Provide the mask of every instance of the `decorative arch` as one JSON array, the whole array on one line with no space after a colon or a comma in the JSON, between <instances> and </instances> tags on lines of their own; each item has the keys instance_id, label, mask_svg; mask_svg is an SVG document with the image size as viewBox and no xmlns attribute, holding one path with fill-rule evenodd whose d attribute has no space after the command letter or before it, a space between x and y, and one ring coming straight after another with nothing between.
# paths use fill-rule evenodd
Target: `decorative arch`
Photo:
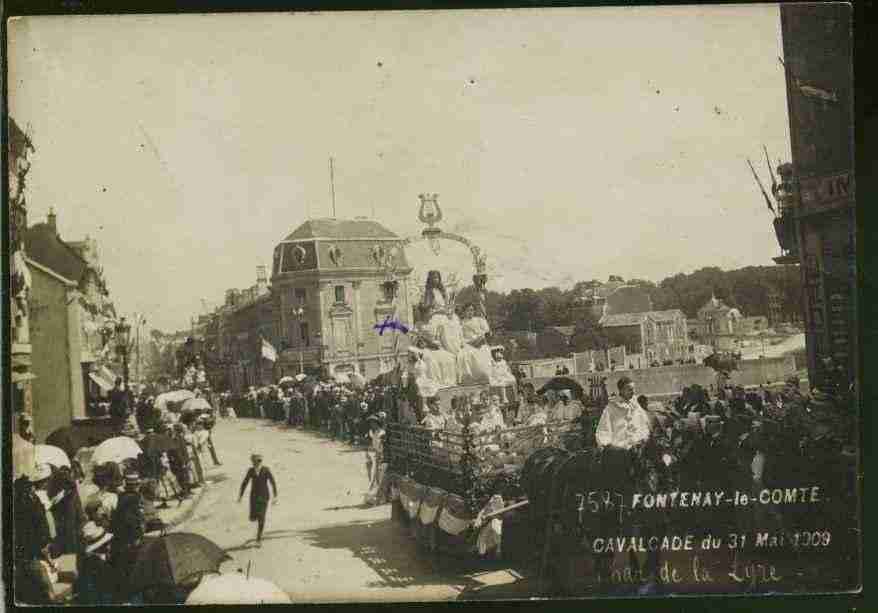
<instances>
[{"instance_id":1,"label":"decorative arch","mask_svg":"<svg viewBox=\"0 0 878 613\"><path fill-rule=\"evenodd\" d=\"M469 249L472 257L474 273L472 279L478 298L478 309L481 315L487 318L486 305L486 287L487 283L486 262L486 255L479 246L475 245L467 238L458 234L443 231L437 228L430 227L424 230L421 235L407 238L402 241L403 247L424 241L428 241L430 246L434 253L438 254L440 250L440 240L452 241L463 245Z\"/></svg>"}]
</instances>

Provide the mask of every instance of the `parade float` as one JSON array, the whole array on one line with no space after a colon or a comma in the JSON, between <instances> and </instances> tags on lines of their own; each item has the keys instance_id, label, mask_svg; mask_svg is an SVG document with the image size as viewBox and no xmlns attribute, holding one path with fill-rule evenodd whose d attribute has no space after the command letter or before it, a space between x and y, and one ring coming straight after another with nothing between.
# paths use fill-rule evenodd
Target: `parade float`
<instances>
[{"instance_id":1,"label":"parade float","mask_svg":"<svg viewBox=\"0 0 878 613\"><path fill-rule=\"evenodd\" d=\"M835 589L851 584L858 562L856 415L854 394L802 396L796 381L763 406L740 390L717 402L695 385L669 406L649 405L652 433L646 442L624 452L610 452L595 445L595 429L609 394L603 389L575 393L584 408L577 420L544 420L511 426L517 392L483 356L495 355L468 341L491 329L484 310L485 255L466 239L435 228L442 215L434 199L422 197L421 220L428 224L421 237L437 250L440 239L463 243L472 251L477 302L462 324L455 310L455 295L436 270L428 274L404 377L418 425L396 423L387 425L385 455L393 518L425 550L433 553L498 556L536 582L537 594L620 595L663 593L793 592L816 588Z\"/></svg>"},{"instance_id":2,"label":"parade float","mask_svg":"<svg viewBox=\"0 0 878 613\"><path fill-rule=\"evenodd\" d=\"M520 403L516 380L506 363L503 346L490 346L491 325L487 318L485 296L488 279L485 253L467 238L439 229L442 213L435 195L421 195L420 220L427 225L419 237L405 241L404 245L426 240L433 252L439 254L441 241L450 241L468 247L473 260L472 299L466 304L459 304L456 278L433 269L427 273L424 291L415 316L404 379L407 397L404 403L412 419L387 425L385 451L394 517L427 549L461 553L497 553L501 537L500 520L508 511L528 505L520 479L529 457L544 448L581 448L590 428L584 429L579 420L549 420L546 415L515 426L514 416Z\"/></svg>"}]
</instances>

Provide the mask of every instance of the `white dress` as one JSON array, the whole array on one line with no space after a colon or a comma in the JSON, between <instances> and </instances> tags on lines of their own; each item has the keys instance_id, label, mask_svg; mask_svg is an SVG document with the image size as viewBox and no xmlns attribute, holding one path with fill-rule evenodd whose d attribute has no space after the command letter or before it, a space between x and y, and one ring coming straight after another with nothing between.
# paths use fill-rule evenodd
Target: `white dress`
<instances>
[{"instance_id":1,"label":"white dress","mask_svg":"<svg viewBox=\"0 0 878 613\"><path fill-rule=\"evenodd\" d=\"M457 362L457 355L460 351L463 341L460 322L456 314L449 315L445 313L446 303L440 292L433 289L433 311L428 322L420 327L419 331L430 341L438 345L439 349L423 349L423 359L427 366L427 376L442 387L447 387L457 385L459 380Z\"/></svg>"},{"instance_id":2,"label":"white dress","mask_svg":"<svg viewBox=\"0 0 878 613\"><path fill-rule=\"evenodd\" d=\"M479 432L493 432L499 429L505 429L506 426L504 417L501 411L498 407L492 407L482 418L479 423Z\"/></svg>"},{"instance_id":3,"label":"white dress","mask_svg":"<svg viewBox=\"0 0 878 613\"><path fill-rule=\"evenodd\" d=\"M482 317L472 317L461 322L462 338L463 342L457 357L457 365L459 373L459 378L462 385L473 385L483 383L488 383L491 377L493 366L490 350L486 343L476 348L473 344L483 340L490 329L487 321Z\"/></svg>"},{"instance_id":4,"label":"white dress","mask_svg":"<svg viewBox=\"0 0 878 613\"><path fill-rule=\"evenodd\" d=\"M446 420L444 416L440 415L435 415L429 412L424 418L421 423L421 425L428 429L433 430L443 430L445 426Z\"/></svg>"},{"instance_id":5,"label":"white dress","mask_svg":"<svg viewBox=\"0 0 878 613\"><path fill-rule=\"evenodd\" d=\"M504 358L496 361L492 361L492 366L490 380L490 385L497 387L505 387L516 384L516 380Z\"/></svg>"},{"instance_id":6,"label":"white dress","mask_svg":"<svg viewBox=\"0 0 878 613\"><path fill-rule=\"evenodd\" d=\"M418 390L418 394L424 398L434 397L442 385L432 376L426 359L421 359L416 362L413 367L415 382Z\"/></svg>"}]
</instances>

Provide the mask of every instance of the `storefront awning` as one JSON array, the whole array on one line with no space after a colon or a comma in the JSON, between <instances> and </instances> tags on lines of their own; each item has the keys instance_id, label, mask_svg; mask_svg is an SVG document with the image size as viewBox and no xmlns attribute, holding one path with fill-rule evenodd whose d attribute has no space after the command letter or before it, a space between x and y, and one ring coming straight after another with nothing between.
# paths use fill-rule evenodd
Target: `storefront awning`
<instances>
[{"instance_id":1,"label":"storefront awning","mask_svg":"<svg viewBox=\"0 0 878 613\"><path fill-rule=\"evenodd\" d=\"M113 385L104 379L100 374L96 373L89 373L89 378L96 384L104 391L108 391L112 389Z\"/></svg>"}]
</instances>

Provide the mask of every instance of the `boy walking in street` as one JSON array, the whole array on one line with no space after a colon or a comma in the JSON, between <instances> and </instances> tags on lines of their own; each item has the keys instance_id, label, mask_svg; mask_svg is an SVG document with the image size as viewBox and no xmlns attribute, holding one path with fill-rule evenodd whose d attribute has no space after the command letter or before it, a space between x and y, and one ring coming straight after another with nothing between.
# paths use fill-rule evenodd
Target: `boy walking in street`
<instances>
[{"instance_id":1,"label":"boy walking in street","mask_svg":"<svg viewBox=\"0 0 878 613\"><path fill-rule=\"evenodd\" d=\"M271 497L269 492L268 483L271 483L274 496L274 504L278 503L278 496L276 483L270 469L262 464L262 454L252 454L251 459L253 465L248 471L241 486L238 503L241 501L248 484L252 481L250 493L250 521L257 521L257 530L256 547L260 548L262 544L262 535L264 530L268 504Z\"/></svg>"}]
</instances>

